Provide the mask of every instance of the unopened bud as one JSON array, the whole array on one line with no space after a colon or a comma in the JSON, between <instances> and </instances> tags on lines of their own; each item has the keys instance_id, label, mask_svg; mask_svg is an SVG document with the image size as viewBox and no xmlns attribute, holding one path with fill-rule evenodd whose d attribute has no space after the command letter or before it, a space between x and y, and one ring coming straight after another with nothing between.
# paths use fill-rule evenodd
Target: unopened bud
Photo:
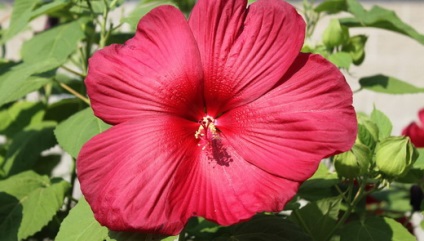
<instances>
[{"instance_id":1,"label":"unopened bud","mask_svg":"<svg viewBox=\"0 0 424 241\"><path fill-rule=\"evenodd\" d=\"M397 137L389 137L377 144L376 149L376 154L375 159L377 167L381 173L389 177L395 178L404 175L410 168L414 163L418 157L418 153L412 144L409 138L410 137L401 136Z\"/></svg>"},{"instance_id":2,"label":"unopened bud","mask_svg":"<svg viewBox=\"0 0 424 241\"><path fill-rule=\"evenodd\" d=\"M335 168L339 176L348 178L352 178L357 177L367 172L371 162L371 153L368 147L362 144L357 143L353 146L351 150L348 151L335 156L334 161Z\"/></svg>"},{"instance_id":3,"label":"unopened bud","mask_svg":"<svg viewBox=\"0 0 424 241\"><path fill-rule=\"evenodd\" d=\"M328 27L324 30L323 39L323 43L327 46L331 48L334 47L341 45L349 40L349 32L347 27L341 25L338 19L332 19L329 24Z\"/></svg>"}]
</instances>

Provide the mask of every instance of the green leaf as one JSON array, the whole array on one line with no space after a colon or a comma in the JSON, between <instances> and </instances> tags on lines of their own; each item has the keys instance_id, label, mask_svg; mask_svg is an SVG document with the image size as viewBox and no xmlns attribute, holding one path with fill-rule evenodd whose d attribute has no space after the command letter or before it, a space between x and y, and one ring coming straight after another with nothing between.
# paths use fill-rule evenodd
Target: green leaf
<instances>
[{"instance_id":1,"label":"green leaf","mask_svg":"<svg viewBox=\"0 0 424 241\"><path fill-rule=\"evenodd\" d=\"M347 224L341 233L341 240L346 241L353 241L374 240L383 241L387 240L394 241L416 241L416 238L412 234L399 223L394 220L389 218L373 217L368 217L367 219L359 221L353 221Z\"/></svg>"},{"instance_id":2,"label":"green leaf","mask_svg":"<svg viewBox=\"0 0 424 241\"><path fill-rule=\"evenodd\" d=\"M41 176L31 171L28 171L11 177L0 182L0 216L5 218L0 219L0 236L6 240L15 241L24 239L34 234L43 228L53 217L63 204L65 194L70 186L68 182L58 179L50 180L45 176Z\"/></svg>"},{"instance_id":3,"label":"green leaf","mask_svg":"<svg viewBox=\"0 0 424 241\"><path fill-rule=\"evenodd\" d=\"M7 41L26 28L31 18L31 12L36 5L37 5L38 1L34 0L29 1L27 0L15 0L14 2L11 20L8 28L5 33L0 42L0 44L4 44Z\"/></svg>"},{"instance_id":4,"label":"green leaf","mask_svg":"<svg viewBox=\"0 0 424 241\"><path fill-rule=\"evenodd\" d=\"M250 220L242 223L238 224L231 228L232 230L230 237L226 240L231 241L267 241L271 240L286 241L308 241L313 240L296 224L291 221L277 216L271 215L257 215Z\"/></svg>"},{"instance_id":5,"label":"green leaf","mask_svg":"<svg viewBox=\"0 0 424 241\"><path fill-rule=\"evenodd\" d=\"M105 241L161 241L159 240L170 241L175 239L175 237L163 237L158 235L128 232L122 232L110 231L107 227L101 226L95 218L93 213L89 205L83 197L74 208L72 208L69 214L61 224L59 232L54 241Z\"/></svg>"},{"instance_id":6,"label":"green leaf","mask_svg":"<svg viewBox=\"0 0 424 241\"><path fill-rule=\"evenodd\" d=\"M359 82L362 88L377 92L391 94L403 94L420 93L424 92L424 88L414 86L406 82L400 80L393 77L382 75L375 75L373 76L360 78Z\"/></svg>"},{"instance_id":7,"label":"green leaf","mask_svg":"<svg viewBox=\"0 0 424 241\"><path fill-rule=\"evenodd\" d=\"M344 45L342 46L342 50L343 52L347 52L351 55L353 62L353 64L358 65L362 63L365 58L365 45L367 41L368 37L364 35L358 35L350 38L348 42Z\"/></svg>"},{"instance_id":8,"label":"green leaf","mask_svg":"<svg viewBox=\"0 0 424 241\"><path fill-rule=\"evenodd\" d=\"M29 127L18 133L14 136L9 148L8 148L2 168L5 174L9 176L22 171L32 168L41 155L41 152L49 148L53 147L56 143L53 132L54 128L57 125L53 122L44 122Z\"/></svg>"},{"instance_id":9,"label":"green leaf","mask_svg":"<svg viewBox=\"0 0 424 241\"><path fill-rule=\"evenodd\" d=\"M15 103L7 109L0 111L0 134L5 135L11 137L18 132L24 129L24 128L33 124L41 122L44 114L44 105L40 102L31 102L21 101Z\"/></svg>"},{"instance_id":10,"label":"green leaf","mask_svg":"<svg viewBox=\"0 0 424 241\"><path fill-rule=\"evenodd\" d=\"M31 14L31 19L33 19L37 17L45 14L49 14L53 12L60 11L58 10L64 9L69 6L70 6L71 2L70 0L53 0L55 1L48 2L34 9Z\"/></svg>"},{"instance_id":11,"label":"green leaf","mask_svg":"<svg viewBox=\"0 0 424 241\"><path fill-rule=\"evenodd\" d=\"M146 14L154 8L163 5L168 4L166 5L171 5L175 6L175 5L172 1L156 0L140 0L139 2L131 13L126 17L122 19L122 22L127 23L130 25L131 31L135 30L140 19Z\"/></svg>"},{"instance_id":12,"label":"green leaf","mask_svg":"<svg viewBox=\"0 0 424 241\"><path fill-rule=\"evenodd\" d=\"M75 21L55 27L49 30L36 35L32 38L24 43L21 51L22 57L25 63L36 63L45 60L50 59L55 62L57 67L65 62L70 54L76 50L78 41L84 37L84 33L80 25L80 21Z\"/></svg>"},{"instance_id":13,"label":"green leaf","mask_svg":"<svg viewBox=\"0 0 424 241\"><path fill-rule=\"evenodd\" d=\"M339 196L335 198L323 199L316 202L312 202L308 204L300 210L295 210L295 214L290 216L291 220L303 225L302 226L307 229L305 231L312 237L314 237L314 240L325 240L325 239L336 223L338 219L338 215L340 208L341 199Z\"/></svg>"},{"instance_id":14,"label":"green leaf","mask_svg":"<svg viewBox=\"0 0 424 241\"><path fill-rule=\"evenodd\" d=\"M352 57L349 53L343 52L336 52L328 57L328 60L340 68L348 69L352 63L353 62Z\"/></svg>"},{"instance_id":15,"label":"green leaf","mask_svg":"<svg viewBox=\"0 0 424 241\"><path fill-rule=\"evenodd\" d=\"M377 125L379 134L378 135L379 140L382 140L391 135L392 129L392 124L389 118L382 112L378 110L374 107L374 108L371 114L371 120Z\"/></svg>"},{"instance_id":16,"label":"green leaf","mask_svg":"<svg viewBox=\"0 0 424 241\"><path fill-rule=\"evenodd\" d=\"M321 2L315 9L316 12L325 12L331 14L339 13L339 12L348 10L347 9L347 7L346 0L328 0Z\"/></svg>"},{"instance_id":17,"label":"green leaf","mask_svg":"<svg viewBox=\"0 0 424 241\"><path fill-rule=\"evenodd\" d=\"M331 188L340 181L339 180L336 173L330 173L328 169L325 165L321 163L318 169L315 174L301 185L297 194L304 199L311 201L313 201L333 197L338 194L336 191Z\"/></svg>"},{"instance_id":18,"label":"green leaf","mask_svg":"<svg viewBox=\"0 0 424 241\"><path fill-rule=\"evenodd\" d=\"M388 214L391 212L398 215L395 217L403 216L407 212L412 210L410 203L410 185L401 184L397 183L393 183L388 190L387 189L380 191L372 193L372 197L380 201L379 208L383 209Z\"/></svg>"},{"instance_id":19,"label":"green leaf","mask_svg":"<svg viewBox=\"0 0 424 241\"><path fill-rule=\"evenodd\" d=\"M415 163L414 162L413 168L416 169L424 170L424 148L416 148L416 150L417 150L419 154L418 158Z\"/></svg>"},{"instance_id":20,"label":"green leaf","mask_svg":"<svg viewBox=\"0 0 424 241\"><path fill-rule=\"evenodd\" d=\"M91 138L95 135L100 133L104 131L110 127L95 116L90 108L85 109L75 114L68 119L56 127L55 134L57 139L61 147L72 156L76 159L82 146Z\"/></svg>"},{"instance_id":21,"label":"green leaf","mask_svg":"<svg viewBox=\"0 0 424 241\"><path fill-rule=\"evenodd\" d=\"M53 169L60 163L62 156L57 154L53 154L45 156L40 156L32 170L36 172L41 175L53 176L52 175Z\"/></svg>"},{"instance_id":22,"label":"green leaf","mask_svg":"<svg viewBox=\"0 0 424 241\"><path fill-rule=\"evenodd\" d=\"M108 229L100 225L95 219L92 211L90 207L83 197L74 208L72 208L68 216L65 218L60 227L60 229L54 241L102 241L108 237Z\"/></svg>"},{"instance_id":23,"label":"green leaf","mask_svg":"<svg viewBox=\"0 0 424 241\"><path fill-rule=\"evenodd\" d=\"M49 105L47 108L44 118L44 120L48 120L55 121L59 123L65 120L77 112L84 106L86 106L87 105L80 100L80 99L75 98L71 98L69 99L64 99Z\"/></svg>"},{"instance_id":24,"label":"green leaf","mask_svg":"<svg viewBox=\"0 0 424 241\"><path fill-rule=\"evenodd\" d=\"M18 64L13 67L7 72L3 73L0 77L0 106L4 105L4 104L18 99L33 91L37 90L48 83L52 81L52 77L54 76L54 71L51 71L58 65L52 60L45 60L35 63L22 63Z\"/></svg>"},{"instance_id":25,"label":"green leaf","mask_svg":"<svg viewBox=\"0 0 424 241\"><path fill-rule=\"evenodd\" d=\"M388 30L396 32L410 37L422 44L424 44L424 35L419 33L413 28L409 25L404 22L398 17L394 11L388 10L375 5L372 9L368 11L361 6L357 0L346 0L348 5L348 11L352 13L356 18L350 18L340 19L341 23L349 27L374 27Z\"/></svg>"}]
</instances>

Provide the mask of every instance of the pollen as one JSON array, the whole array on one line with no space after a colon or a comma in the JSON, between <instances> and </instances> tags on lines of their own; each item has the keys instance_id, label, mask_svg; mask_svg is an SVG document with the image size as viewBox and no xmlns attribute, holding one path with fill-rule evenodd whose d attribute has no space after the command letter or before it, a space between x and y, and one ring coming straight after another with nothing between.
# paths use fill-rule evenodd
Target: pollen
<instances>
[{"instance_id":1,"label":"pollen","mask_svg":"<svg viewBox=\"0 0 424 241\"><path fill-rule=\"evenodd\" d=\"M206 148L207 144L213 141L214 140L219 139L219 136L218 131L215 125L217 121L213 118L209 116L205 116L199 122L200 125L198 129L195 133L195 138L200 140L199 144L197 145L202 146L203 146L203 150Z\"/></svg>"}]
</instances>

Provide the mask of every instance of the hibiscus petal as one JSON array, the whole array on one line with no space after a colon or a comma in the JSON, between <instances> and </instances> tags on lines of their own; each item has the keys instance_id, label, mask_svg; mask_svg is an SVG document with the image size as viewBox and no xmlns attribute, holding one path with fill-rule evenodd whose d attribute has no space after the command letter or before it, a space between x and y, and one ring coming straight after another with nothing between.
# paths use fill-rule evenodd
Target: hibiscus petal
<instances>
[{"instance_id":1,"label":"hibiscus petal","mask_svg":"<svg viewBox=\"0 0 424 241\"><path fill-rule=\"evenodd\" d=\"M287 70L295 59L302 46L304 38L305 24L302 18L290 4L280 0L259 0L251 5L246 9L247 0L237 0L233 1L221 0L212 1L204 0L199 0L195 6L189 19L189 23L197 42L201 55L205 78L204 87L208 115L216 116L230 109L252 101L271 89Z\"/></svg>"},{"instance_id":2,"label":"hibiscus petal","mask_svg":"<svg viewBox=\"0 0 424 241\"><path fill-rule=\"evenodd\" d=\"M262 97L246 105L230 111L219 118L216 126L228 140L235 149L244 159L268 172L291 180L302 181L306 179L314 173L321 159L337 153L349 150L353 144L356 136L357 123L354 110L352 106L352 93L343 76L337 68L318 55L301 54L288 72L275 88Z\"/></svg>"},{"instance_id":3,"label":"hibiscus petal","mask_svg":"<svg viewBox=\"0 0 424 241\"><path fill-rule=\"evenodd\" d=\"M231 225L250 218L258 212L269 211L278 212L282 210L284 206L296 193L300 183L284 179L268 173L246 161L227 143L225 139L216 140L208 146L203 147L198 160L187 160L179 169L177 175L185 178L176 180L171 197L172 202L179 212L184 213L188 216L200 216L223 225Z\"/></svg>"},{"instance_id":4,"label":"hibiscus petal","mask_svg":"<svg viewBox=\"0 0 424 241\"><path fill-rule=\"evenodd\" d=\"M201 94L201 88L202 72L199 53L196 43L186 20L182 13L177 9L171 6L163 6L154 9L140 20L135 37L129 40L123 45L111 45L95 53L89 62L89 72L85 81L92 106L96 115L108 123L117 124L138 116L141 111L145 110L170 113L176 114L188 118L197 119L199 111L203 110L203 104Z\"/></svg>"},{"instance_id":5,"label":"hibiscus petal","mask_svg":"<svg viewBox=\"0 0 424 241\"><path fill-rule=\"evenodd\" d=\"M196 123L188 121L178 117L174 117L163 114L159 114L153 117L134 119L115 126L103 133L96 136L84 145L78 158L77 163L78 177L81 183L82 192L89 203L98 221L113 230L148 232L174 235L180 232L187 220L181 218L181 214L174 211L170 203L170 190L176 176L177 169L185 159L193 159L193 148L197 148L197 143L194 134L198 127Z\"/></svg>"},{"instance_id":6,"label":"hibiscus petal","mask_svg":"<svg viewBox=\"0 0 424 241\"><path fill-rule=\"evenodd\" d=\"M405 135L410 137L412 143L417 147L424 147L424 128L417 123L414 122L410 124L402 131L402 135ZM424 109L421 109L418 114L421 125L424 123Z\"/></svg>"}]
</instances>

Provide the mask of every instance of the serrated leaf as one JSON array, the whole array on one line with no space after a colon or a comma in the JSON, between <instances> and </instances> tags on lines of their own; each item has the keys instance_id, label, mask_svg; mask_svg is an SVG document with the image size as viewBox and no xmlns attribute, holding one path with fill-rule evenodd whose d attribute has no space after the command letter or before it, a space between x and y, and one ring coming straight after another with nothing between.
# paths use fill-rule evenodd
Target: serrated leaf
<instances>
[{"instance_id":1,"label":"serrated leaf","mask_svg":"<svg viewBox=\"0 0 424 241\"><path fill-rule=\"evenodd\" d=\"M154 0L141 0L136 6L132 12L126 17L122 19L122 22L127 23L129 24L132 31L136 29L138 23L141 18L142 17L154 8L163 5L168 4L166 5L171 5L175 6L175 5L172 1Z\"/></svg>"},{"instance_id":2,"label":"serrated leaf","mask_svg":"<svg viewBox=\"0 0 424 241\"><path fill-rule=\"evenodd\" d=\"M390 136L392 131L392 124L389 118L382 112L374 108L372 112L370 117L373 122L377 125L379 134L378 135L379 140L381 140L385 138Z\"/></svg>"},{"instance_id":3,"label":"serrated leaf","mask_svg":"<svg viewBox=\"0 0 424 241\"><path fill-rule=\"evenodd\" d=\"M40 102L33 102L21 101L15 103L7 109L0 111L0 134L10 137L22 130L29 125L41 122L44 114L44 105Z\"/></svg>"},{"instance_id":4,"label":"serrated leaf","mask_svg":"<svg viewBox=\"0 0 424 241\"><path fill-rule=\"evenodd\" d=\"M57 126L55 130L55 134L60 146L73 157L76 159L81 148L91 137L104 131L110 127L95 116L90 108L87 108L75 114Z\"/></svg>"},{"instance_id":5,"label":"serrated leaf","mask_svg":"<svg viewBox=\"0 0 424 241\"><path fill-rule=\"evenodd\" d=\"M41 152L54 146L56 143L53 132L56 123L52 122L44 122L32 126L14 135L12 142L9 147L6 153L5 160L2 166L4 173L8 176L12 175L25 170L31 169L36 162L40 158Z\"/></svg>"},{"instance_id":6,"label":"serrated leaf","mask_svg":"<svg viewBox=\"0 0 424 241\"><path fill-rule=\"evenodd\" d=\"M84 33L80 25L80 21L74 21L69 23L58 26L36 35L31 39L27 41L23 44L21 54L24 62L28 63L36 63L43 60L50 59L55 62L57 67L63 64L67 59L70 54L76 50L78 41L84 37Z\"/></svg>"},{"instance_id":7,"label":"serrated leaf","mask_svg":"<svg viewBox=\"0 0 424 241\"><path fill-rule=\"evenodd\" d=\"M303 223L307 229L307 231L311 237L314 237L314 240L325 240L328 234L333 228L337 221L340 208L341 198L339 197L324 199L315 202L311 202L301 209L297 211L297 215L291 215L290 219L300 224Z\"/></svg>"},{"instance_id":8,"label":"serrated leaf","mask_svg":"<svg viewBox=\"0 0 424 241\"><path fill-rule=\"evenodd\" d=\"M370 217L362 221L354 221L347 224L343 229L341 233L341 240L346 241L352 241L375 240L382 241L386 240L395 241L416 241L415 237L399 223L394 220L389 218L374 217Z\"/></svg>"},{"instance_id":9,"label":"serrated leaf","mask_svg":"<svg viewBox=\"0 0 424 241\"><path fill-rule=\"evenodd\" d=\"M271 240L288 241L307 241L312 240L297 224L290 221L286 219L272 215L258 215L250 220L236 225L231 228L232 229L230 237L226 240L237 241L267 241Z\"/></svg>"},{"instance_id":10,"label":"serrated leaf","mask_svg":"<svg viewBox=\"0 0 424 241\"><path fill-rule=\"evenodd\" d=\"M382 8L378 6L373 6L371 10L367 11L362 6L357 0L346 0L348 7L348 11L352 13L356 18L348 18L340 19L341 23L349 27L374 27L388 30L392 31L408 36L422 44L424 44L424 35L418 32L413 28L409 25L404 22L398 17L394 11L389 10Z\"/></svg>"},{"instance_id":11,"label":"serrated leaf","mask_svg":"<svg viewBox=\"0 0 424 241\"><path fill-rule=\"evenodd\" d=\"M365 77L361 78L359 81L361 88L377 92L385 93L390 94L403 94L420 93L424 93L424 88L418 87L390 76L380 75L373 75L375 76Z\"/></svg>"},{"instance_id":12,"label":"serrated leaf","mask_svg":"<svg viewBox=\"0 0 424 241\"><path fill-rule=\"evenodd\" d=\"M4 43L26 28L28 23L29 23L31 16L31 12L36 5L37 5L38 1L32 0L33 1L23 0L15 0L14 2L10 24L7 30L4 35L1 39L0 44Z\"/></svg>"},{"instance_id":13,"label":"serrated leaf","mask_svg":"<svg viewBox=\"0 0 424 241\"><path fill-rule=\"evenodd\" d=\"M41 176L31 171L18 174L0 182L0 216L5 217L0 220L0 237L6 237L3 240L15 241L24 239L37 232L43 228L53 217L63 204L65 194L70 186L67 182L59 179L51 180L45 176Z\"/></svg>"},{"instance_id":14,"label":"serrated leaf","mask_svg":"<svg viewBox=\"0 0 424 241\"><path fill-rule=\"evenodd\" d=\"M122 232L110 231L107 227L101 226L95 218L93 213L89 205L85 199L81 198L76 206L72 208L69 214L61 224L59 232L54 241L105 241L161 241L159 240L168 241L173 240L174 237L159 238L159 235L147 234L128 232Z\"/></svg>"},{"instance_id":15,"label":"serrated leaf","mask_svg":"<svg viewBox=\"0 0 424 241\"><path fill-rule=\"evenodd\" d=\"M68 216L65 218L60 227L60 229L54 241L101 241L105 240L108 236L108 229L100 225L95 219L92 211L90 207L83 197L74 208L72 208Z\"/></svg>"},{"instance_id":16,"label":"serrated leaf","mask_svg":"<svg viewBox=\"0 0 424 241\"><path fill-rule=\"evenodd\" d=\"M4 105L4 104L18 99L33 91L37 90L48 83L52 81L52 77L54 76L54 71L51 71L58 65L52 60L45 60L35 63L27 64L29 63L21 63L14 66L8 71L0 75L0 106Z\"/></svg>"}]
</instances>

